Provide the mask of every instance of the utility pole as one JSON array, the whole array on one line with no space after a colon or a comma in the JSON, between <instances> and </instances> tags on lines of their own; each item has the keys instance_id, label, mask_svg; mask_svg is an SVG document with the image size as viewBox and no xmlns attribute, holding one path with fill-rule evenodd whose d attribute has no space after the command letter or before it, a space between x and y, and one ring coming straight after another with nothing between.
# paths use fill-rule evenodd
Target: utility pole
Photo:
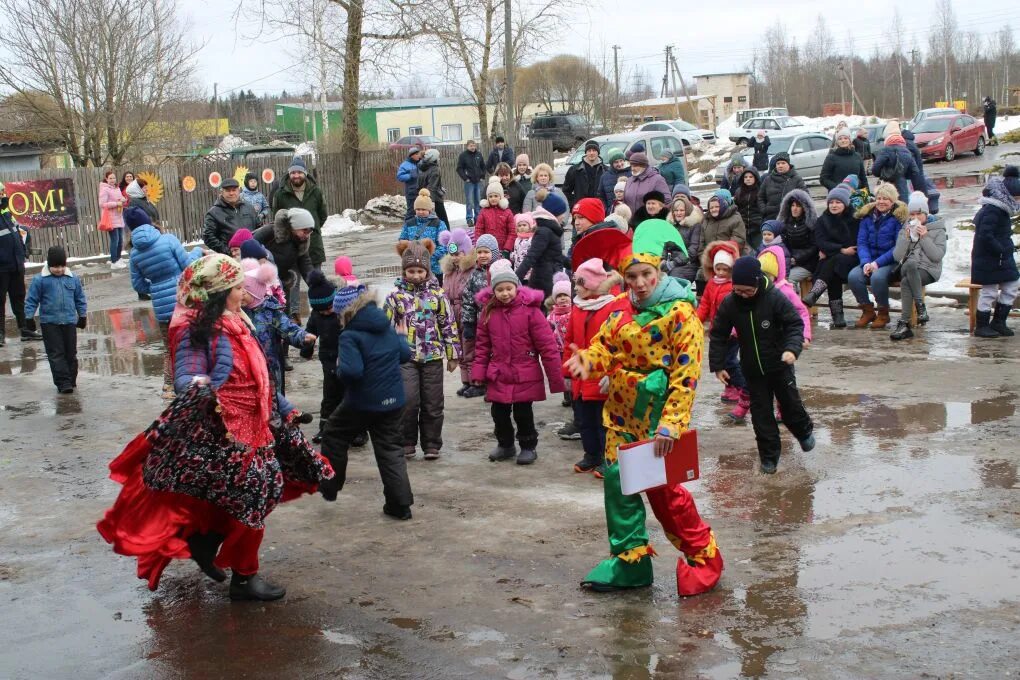
<instances>
[{"instance_id":1,"label":"utility pole","mask_svg":"<svg viewBox=\"0 0 1020 680\"><path fill-rule=\"evenodd\" d=\"M621 48L619 45L613 45L612 48L614 52L614 89L615 95L614 100L612 120L615 122L618 114L618 108L620 104L620 90L618 53ZM1006 100L1008 106L1008 97Z\"/></svg>"},{"instance_id":2,"label":"utility pole","mask_svg":"<svg viewBox=\"0 0 1020 680\"><path fill-rule=\"evenodd\" d=\"M671 54L671 64L673 71L674 77L680 80L684 95L690 107L692 114L694 120L692 122L697 125L699 122L699 117L697 108L695 104L691 99L690 94L685 82L676 62L675 56ZM714 124L718 124L716 120Z\"/></svg>"},{"instance_id":3,"label":"utility pole","mask_svg":"<svg viewBox=\"0 0 1020 680\"><path fill-rule=\"evenodd\" d=\"M219 138L219 117L218 94L218 83L214 83L214 121L215 131L214 135Z\"/></svg>"},{"instance_id":4,"label":"utility pole","mask_svg":"<svg viewBox=\"0 0 1020 680\"><path fill-rule=\"evenodd\" d=\"M676 73L675 69L672 69L672 86L675 114L676 118L680 119L680 108L677 91L676 80ZM667 46L671 66L674 62L673 53L673 46Z\"/></svg>"},{"instance_id":5,"label":"utility pole","mask_svg":"<svg viewBox=\"0 0 1020 680\"><path fill-rule=\"evenodd\" d=\"M516 117L514 107L514 70L512 48L512 9L511 0L504 0L504 20L505 24L504 37L505 43L504 47L505 59L506 89L506 114L505 118L507 130L505 135L508 146L516 146L517 132Z\"/></svg>"},{"instance_id":6,"label":"utility pole","mask_svg":"<svg viewBox=\"0 0 1020 680\"><path fill-rule=\"evenodd\" d=\"M869 115L867 109L858 96L852 82L848 81L842 62L840 62L839 65L838 70L840 77L841 87L844 80L848 83L853 98L852 102L851 115L853 115L853 101L860 107L862 114L866 116Z\"/></svg>"},{"instance_id":7,"label":"utility pole","mask_svg":"<svg viewBox=\"0 0 1020 680\"><path fill-rule=\"evenodd\" d=\"M668 85L670 70L670 56L671 48L668 44L665 48L665 68L660 91L660 97L666 97L668 90Z\"/></svg>"},{"instance_id":8,"label":"utility pole","mask_svg":"<svg viewBox=\"0 0 1020 680\"><path fill-rule=\"evenodd\" d=\"M846 115L845 110L845 92L843 79L841 76L839 80L840 89L840 93L841 115ZM839 62L839 68L842 72L842 62Z\"/></svg>"},{"instance_id":9,"label":"utility pole","mask_svg":"<svg viewBox=\"0 0 1020 680\"><path fill-rule=\"evenodd\" d=\"M914 82L914 113L917 113L919 106L920 99L917 93L917 48L915 48L910 51L910 60L911 68L914 74L913 80Z\"/></svg>"}]
</instances>

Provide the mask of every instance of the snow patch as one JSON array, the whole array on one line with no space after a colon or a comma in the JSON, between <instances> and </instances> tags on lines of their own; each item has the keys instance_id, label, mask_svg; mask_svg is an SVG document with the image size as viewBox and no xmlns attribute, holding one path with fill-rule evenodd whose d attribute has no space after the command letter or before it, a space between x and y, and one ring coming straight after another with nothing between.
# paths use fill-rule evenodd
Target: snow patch
<instances>
[{"instance_id":1,"label":"snow patch","mask_svg":"<svg viewBox=\"0 0 1020 680\"><path fill-rule=\"evenodd\" d=\"M341 214L330 215L326 220L322 227L321 231L322 235L327 236L338 235L365 231L370 226L361 223L357 220L356 215L357 211L349 208L344 210Z\"/></svg>"},{"instance_id":2,"label":"snow patch","mask_svg":"<svg viewBox=\"0 0 1020 680\"><path fill-rule=\"evenodd\" d=\"M1020 128L1020 115L1013 115L1011 116L1002 116L997 118L994 128L994 133L998 136L1014 130Z\"/></svg>"},{"instance_id":3,"label":"snow patch","mask_svg":"<svg viewBox=\"0 0 1020 680\"><path fill-rule=\"evenodd\" d=\"M971 252L973 244L974 231L956 228L958 219L950 219L946 218L947 237L946 254L943 260L943 269L940 279L927 287L928 291L933 293L942 292L954 292L959 293L961 289L956 289L955 285L958 281L970 277L971 263Z\"/></svg>"},{"instance_id":4,"label":"snow patch","mask_svg":"<svg viewBox=\"0 0 1020 680\"><path fill-rule=\"evenodd\" d=\"M444 206L451 224L447 226L451 226L455 222L461 222L466 221L466 206L467 205L451 201L444 201Z\"/></svg>"}]
</instances>

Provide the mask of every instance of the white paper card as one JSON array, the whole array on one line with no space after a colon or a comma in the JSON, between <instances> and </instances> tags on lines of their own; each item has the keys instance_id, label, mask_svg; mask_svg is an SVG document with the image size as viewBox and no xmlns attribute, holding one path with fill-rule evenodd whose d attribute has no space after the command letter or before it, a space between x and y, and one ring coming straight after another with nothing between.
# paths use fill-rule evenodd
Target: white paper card
<instances>
[{"instance_id":1,"label":"white paper card","mask_svg":"<svg viewBox=\"0 0 1020 680\"><path fill-rule=\"evenodd\" d=\"M621 490L624 495L631 495L650 489L662 486L667 483L665 458L656 457L654 451L654 441L618 451L621 483Z\"/></svg>"}]
</instances>

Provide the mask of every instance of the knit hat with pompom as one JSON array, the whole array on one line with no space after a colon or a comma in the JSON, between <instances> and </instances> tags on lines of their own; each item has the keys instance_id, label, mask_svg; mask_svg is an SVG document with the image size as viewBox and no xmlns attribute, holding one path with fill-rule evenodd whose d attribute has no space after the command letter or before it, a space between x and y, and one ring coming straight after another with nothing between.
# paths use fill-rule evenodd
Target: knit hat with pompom
<instances>
[{"instance_id":1,"label":"knit hat with pompom","mask_svg":"<svg viewBox=\"0 0 1020 680\"><path fill-rule=\"evenodd\" d=\"M336 291L336 287L321 271L313 269L309 274L307 280L309 305L313 310L322 311L328 310L332 308L333 303Z\"/></svg>"},{"instance_id":2,"label":"knit hat with pompom","mask_svg":"<svg viewBox=\"0 0 1020 680\"><path fill-rule=\"evenodd\" d=\"M554 301L559 295L566 295L569 297L571 294L571 282L569 276L565 273L561 271L556 273L553 278L552 297Z\"/></svg>"},{"instance_id":3,"label":"knit hat with pompom","mask_svg":"<svg viewBox=\"0 0 1020 680\"><path fill-rule=\"evenodd\" d=\"M244 289L253 299L248 308L254 308L261 304L265 299L268 287L277 279L278 272L276 266L270 263L258 264L258 261L253 261L256 266L249 269L248 260L243 260L242 265L246 270L243 285Z\"/></svg>"}]
</instances>

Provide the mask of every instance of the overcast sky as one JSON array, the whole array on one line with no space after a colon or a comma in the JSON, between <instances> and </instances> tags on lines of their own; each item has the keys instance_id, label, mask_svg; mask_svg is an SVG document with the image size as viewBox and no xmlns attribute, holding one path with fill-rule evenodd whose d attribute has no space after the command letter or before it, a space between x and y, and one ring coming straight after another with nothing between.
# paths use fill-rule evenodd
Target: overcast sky
<instances>
[{"instance_id":1,"label":"overcast sky","mask_svg":"<svg viewBox=\"0 0 1020 680\"><path fill-rule=\"evenodd\" d=\"M664 45L675 44L677 61L684 75L741 70L750 64L752 51L768 26L780 15L791 36L801 43L812 33L821 4L816 0L727 0L721 2L701 2L681 11L677 0L590 0L584 4L567 3L571 21L561 23L552 39L537 60L561 53L572 53L598 60L605 54L612 60L611 44L619 44L622 73L645 69L653 89L658 90L664 68ZM292 48L272 39L271 28L256 40L244 39L259 32L258 16L249 12L235 28L233 13L238 1L178 0L178 5L198 39L207 42L198 59L200 80L211 95L213 82L218 82L221 95L235 88L251 89L257 94L282 91L299 92L307 90L308 77L294 64L299 57ZM824 12L837 51L845 51L847 37L852 34L859 54L869 54L877 48L888 49L893 8L899 6L906 30L905 44L925 48L935 0L859 0L840 4L840 10ZM1020 45L1020 20L1016 0L953 0L960 29L990 35L1004 26L1011 26ZM442 90L445 76L437 65L430 66L426 49L420 78ZM362 82L362 88L398 89L402 82L389 79L378 82ZM630 82L621 83L622 90L629 89Z\"/></svg>"}]
</instances>

